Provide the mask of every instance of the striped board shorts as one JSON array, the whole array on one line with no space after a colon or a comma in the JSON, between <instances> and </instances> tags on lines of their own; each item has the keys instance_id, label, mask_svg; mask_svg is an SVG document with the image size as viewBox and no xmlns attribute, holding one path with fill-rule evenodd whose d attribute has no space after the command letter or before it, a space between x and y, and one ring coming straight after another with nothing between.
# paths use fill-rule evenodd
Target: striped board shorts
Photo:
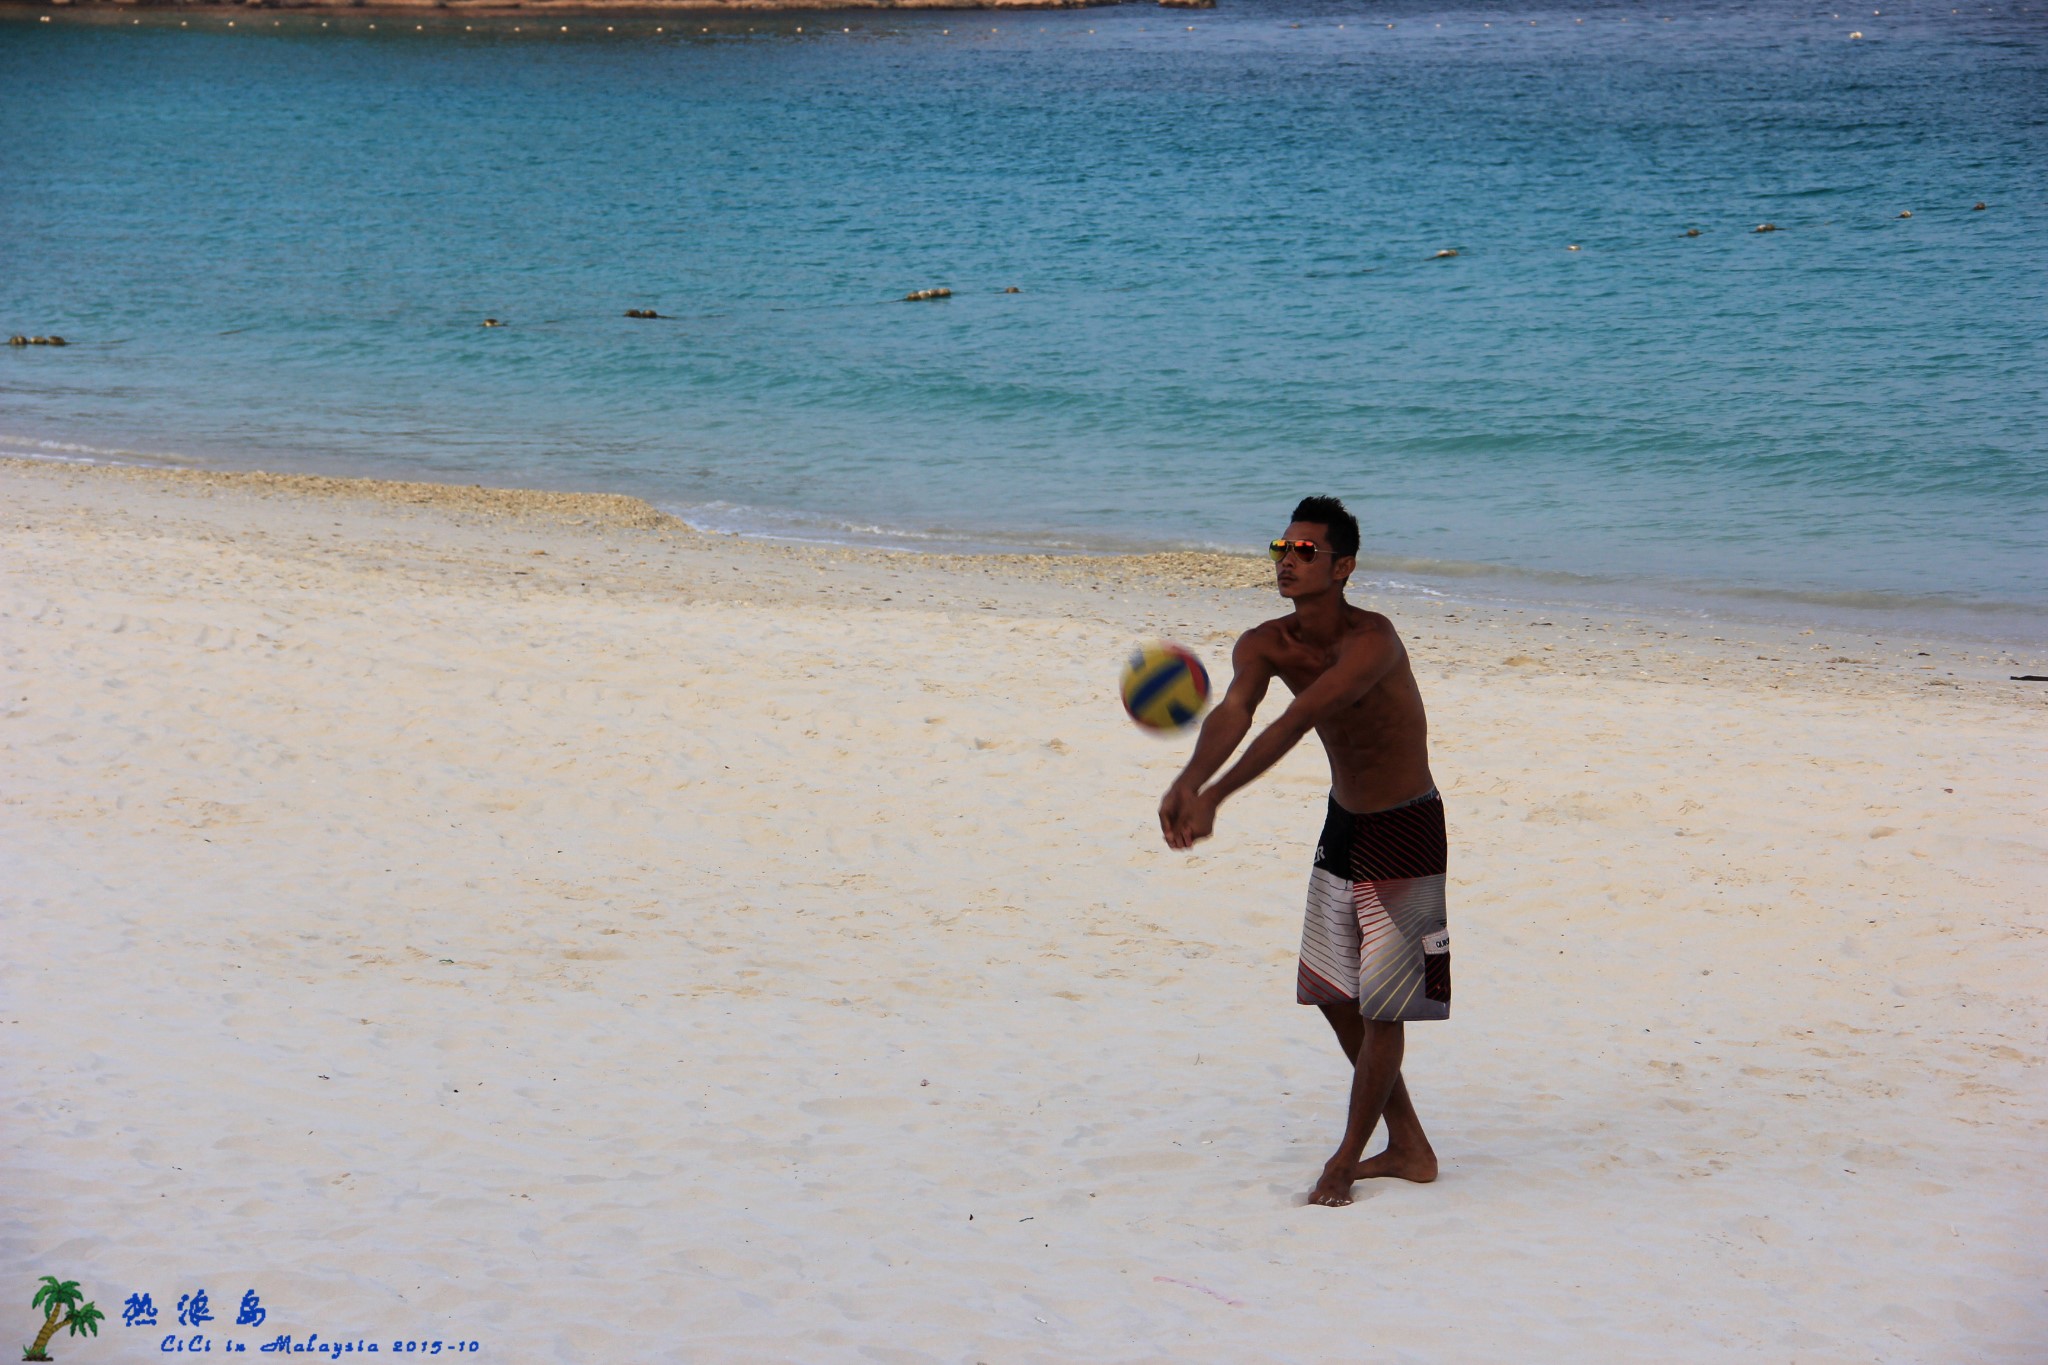
<instances>
[{"instance_id":1,"label":"striped board shorts","mask_svg":"<svg viewBox=\"0 0 2048 1365\"><path fill-rule=\"evenodd\" d=\"M1304 1004L1356 1004L1364 1018L1388 1022L1448 1018L1451 990L1446 903L1447 838L1442 797L1434 790L1399 806L1363 815L1351 812L1330 801L1311 876L1297 979L1297 1002Z\"/></svg>"}]
</instances>

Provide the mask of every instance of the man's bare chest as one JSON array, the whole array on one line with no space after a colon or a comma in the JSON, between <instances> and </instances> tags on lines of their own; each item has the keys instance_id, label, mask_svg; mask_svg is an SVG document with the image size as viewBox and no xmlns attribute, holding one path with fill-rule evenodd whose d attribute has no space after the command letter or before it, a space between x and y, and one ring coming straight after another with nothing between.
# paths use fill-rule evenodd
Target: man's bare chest
<instances>
[{"instance_id":1,"label":"man's bare chest","mask_svg":"<svg viewBox=\"0 0 2048 1365\"><path fill-rule=\"evenodd\" d=\"M1269 664L1274 675L1295 695L1299 695L1320 679L1336 665L1339 655L1335 648L1288 642L1269 656Z\"/></svg>"}]
</instances>

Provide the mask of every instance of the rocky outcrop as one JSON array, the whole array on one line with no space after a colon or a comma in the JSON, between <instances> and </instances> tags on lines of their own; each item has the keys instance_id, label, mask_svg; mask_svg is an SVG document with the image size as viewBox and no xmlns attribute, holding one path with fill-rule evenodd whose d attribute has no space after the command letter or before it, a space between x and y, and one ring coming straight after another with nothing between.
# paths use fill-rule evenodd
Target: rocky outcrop
<instances>
[{"instance_id":1,"label":"rocky outcrop","mask_svg":"<svg viewBox=\"0 0 2048 1365\"><path fill-rule=\"evenodd\" d=\"M414 13L431 11L488 17L496 15L511 17L577 13L678 12L697 14L827 10L1018 10L1080 8L1122 3L1126 0L192 0L27 0L32 6L90 11L156 9L198 13L215 12L231 14L253 8L275 11L315 11L348 10L374 14L381 10ZM1213 0L1195 0L1202 7L1213 7Z\"/></svg>"}]
</instances>

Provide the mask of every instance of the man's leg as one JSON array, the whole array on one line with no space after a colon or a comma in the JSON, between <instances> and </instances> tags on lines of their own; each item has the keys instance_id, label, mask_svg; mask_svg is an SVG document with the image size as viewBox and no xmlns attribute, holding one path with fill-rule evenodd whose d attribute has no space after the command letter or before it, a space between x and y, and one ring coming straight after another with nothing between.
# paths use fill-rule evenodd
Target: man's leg
<instances>
[{"instance_id":1,"label":"man's leg","mask_svg":"<svg viewBox=\"0 0 2048 1365\"><path fill-rule=\"evenodd\" d=\"M1388 1176L1426 1183L1437 1177L1437 1163L1399 1071L1405 1042L1403 1026L1397 1022L1365 1021L1358 1016L1355 1005L1324 1005L1323 1010L1355 1070L1344 1140L1326 1168L1309 1200L1333 1207L1350 1203L1350 1186L1355 1179ZM1383 1116L1388 1124L1389 1146L1369 1160L1360 1161L1366 1144Z\"/></svg>"},{"instance_id":2,"label":"man's leg","mask_svg":"<svg viewBox=\"0 0 2048 1365\"><path fill-rule=\"evenodd\" d=\"M1405 1179L1417 1183L1430 1183L1438 1177L1438 1161L1422 1127L1402 1076L1397 1074L1384 1108L1384 1118L1389 1134L1388 1146L1382 1151L1365 1159L1354 1168L1353 1179L1384 1177Z\"/></svg>"},{"instance_id":3,"label":"man's leg","mask_svg":"<svg viewBox=\"0 0 2048 1365\"><path fill-rule=\"evenodd\" d=\"M1331 1026L1348 1061L1355 1066L1364 1034L1364 1023L1356 1000L1340 1003L1328 1003L1317 1006Z\"/></svg>"}]
</instances>

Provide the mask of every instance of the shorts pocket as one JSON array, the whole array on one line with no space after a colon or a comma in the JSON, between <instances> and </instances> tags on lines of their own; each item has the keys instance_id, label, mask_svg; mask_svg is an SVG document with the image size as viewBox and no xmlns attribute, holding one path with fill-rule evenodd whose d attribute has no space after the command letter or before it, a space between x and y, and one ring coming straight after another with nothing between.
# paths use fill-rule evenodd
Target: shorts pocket
<instances>
[{"instance_id":1,"label":"shorts pocket","mask_svg":"<svg viewBox=\"0 0 2048 1365\"><path fill-rule=\"evenodd\" d=\"M1424 936L1422 943L1423 953L1424 993L1427 999L1447 1005L1451 1002L1451 978L1448 930L1440 930Z\"/></svg>"}]
</instances>

